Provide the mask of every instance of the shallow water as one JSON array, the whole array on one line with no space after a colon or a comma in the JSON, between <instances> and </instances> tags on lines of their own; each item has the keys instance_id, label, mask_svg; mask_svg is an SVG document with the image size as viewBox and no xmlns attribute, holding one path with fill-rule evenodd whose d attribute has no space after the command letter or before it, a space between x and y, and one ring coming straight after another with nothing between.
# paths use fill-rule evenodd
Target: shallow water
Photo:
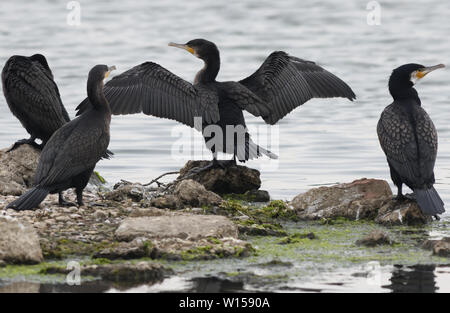
<instances>
[{"instance_id":1,"label":"shallow water","mask_svg":"<svg viewBox=\"0 0 450 313\"><path fill-rule=\"evenodd\" d=\"M221 52L222 66L218 80L238 80L251 74L273 50L282 50L299 57L315 61L345 80L357 94L357 101L353 102L343 99L315 99L298 108L273 128L280 141L272 148L280 157L277 163L262 159L248 162L249 167L261 168L262 188L268 190L273 198L289 199L313 186L350 181L362 177L389 179L388 167L377 140L375 128L380 113L391 101L387 88L387 79L393 68L405 63L413 62L429 65L448 63L448 52L450 48L448 21L450 2L435 0L416 2L401 0L381 3L381 26L367 25L367 1L273 1L263 0L214 2L197 0L186 2L172 0L156 1L81 1L81 24L75 27L67 24L66 2L43 1L19 1L0 4L0 65L12 54L30 55L39 52L46 55L59 87L64 104L73 118L75 106L85 97L85 85L88 70L97 63L116 64L119 73L144 61L154 61L190 81L202 66L201 62L187 53L167 46L169 41L180 42L202 37L216 42ZM98 163L98 169L109 182L123 180L146 182L162 173L179 169L194 154L193 150L187 151L185 160L175 158L171 152L175 143L180 141L180 130L186 134L189 129L174 122L142 115L113 117L110 149L114 151L115 158ZM430 74L417 87L424 107L433 119L439 134L439 150L435 171L437 189L446 203L450 201L450 149L449 70L445 69ZM2 96L0 102L0 147L10 146L15 140L29 136L11 114ZM246 114L248 127L265 127L262 120ZM443 219L450 219L448 212Z\"/></svg>"}]
</instances>

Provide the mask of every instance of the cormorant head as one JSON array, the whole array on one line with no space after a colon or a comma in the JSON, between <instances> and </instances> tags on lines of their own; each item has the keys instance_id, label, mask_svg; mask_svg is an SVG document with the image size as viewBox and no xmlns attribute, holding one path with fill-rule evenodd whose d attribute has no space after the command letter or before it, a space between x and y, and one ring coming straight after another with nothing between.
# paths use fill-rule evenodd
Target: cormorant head
<instances>
[{"instance_id":1,"label":"cormorant head","mask_svg":"<svg viewBox=\"0 0 450 313\"><path fill-rule=\"evenodd\" d=\"M426 67L426 66L420 64L410 63L401 66L393 70L389 80L389 89L392 95L394 96L404 92L406 90L410 89L421 79L429 73L437 69L445 67L443 64L440 64L433 66Z\"/></svg>"},{"instance_id":2,"label":"cormorant head","mask_svg":"<svg viewBox=\"0 0 450 313\"><path fill-rule=\"evenodd\" d=\"M219 51L217 47L213 42L203 39L195 39L183 44L169 43L169 46L171 46L187 50L189 52L199 58L203 60L210 60L212 57L215 58L219 57Z\"/></svg>"},{"instance_id":3,"label":"cormorant head","mask_svg":"<svg viewBox=\"0 0 450 313\"><path fill-rule=\"evenodd\" d=\"M44 68L51 72L50 68L49 67L48 63L44 55L40 54L35 54L30 57L30 58L32 61L36 61L40 63Z\"/></svg>"},{"instance_id":4,"label":"cormorant head","mask_svg":"<svg viewBox=\"0 0 450 313\"><path fill-rule=\"evenodd\" d=\"M116 69L116 67L114 66L109 67L106 65L96 65L90 70L88 78L88 81L99 82L103 82L104 79L108 77L111 71Z\"/></svg>"}]
</instances>

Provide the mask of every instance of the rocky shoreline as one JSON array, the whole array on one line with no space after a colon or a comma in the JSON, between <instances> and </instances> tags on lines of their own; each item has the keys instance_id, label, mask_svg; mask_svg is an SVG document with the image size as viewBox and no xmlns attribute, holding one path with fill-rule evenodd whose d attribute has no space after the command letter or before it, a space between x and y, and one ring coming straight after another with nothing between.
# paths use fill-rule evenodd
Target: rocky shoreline
<instances>
[{"instance_id":1,"label":"rocky shoreline","mask_svg":"<svg viewBox=\"0 0 450 313\"><path fill-rule=\"evenodd\" d=\"M65 263L51 263L65 260L82 259L81 275L94 276L113 281L134 281L138 283L151 283L173 274L168 261L183 261L214 260L224 258L242 258L258 254L258 249L247 239L253 236L269 236L280 237L280 242L287 244L304 240L315 240L317 236L306 229L304 234L289 234L283 223L310 222L319 222L325 225L332 224L337 220L356 221L368 221L388 227L403 225L424 225L431 222L431 218L423 216L414 201L395 201L387 181L372 179L362 179L349 183L312 189L295 197L292 201L271 200L268 191L259 190L261 183L259 171L242 166L235 166L224 169L214 169L185 178L193 167L202 166L204 161L190 161L180 171L179 177L168 185L156 181L148 186L124 181L117 183L111 190L98 184L89 185L84 194L86 206L80 206L58 207L57 195L49 195L37 210L17 212L4 207L30 187L39 154L34 148L24 145L10 153L0 149L0 266L5 268L22 264L40 264L39 273L54 274L68 274ZM374 232L362 238L353 238L358 245L374 246L394 244L386 234ZM432 250L435 255L448 257L450 249L447 238L435 241L422 243L424 248ZM73 201L75 197L72 191L66 191L66 199Z\"/></svg>"}]
</instances>

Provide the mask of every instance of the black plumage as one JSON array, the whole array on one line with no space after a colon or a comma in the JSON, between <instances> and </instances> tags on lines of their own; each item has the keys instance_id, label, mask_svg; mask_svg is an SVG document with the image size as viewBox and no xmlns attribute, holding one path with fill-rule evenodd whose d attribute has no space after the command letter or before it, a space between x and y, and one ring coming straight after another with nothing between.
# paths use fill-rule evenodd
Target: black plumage
<instances>
[{"instance_id":1,"label":"black plumage","mask_svg":"<svg viewBox=\"0 0 450 313\"><path fill-rule=\"evenodd\" d=\"M382 113L377 126L377 132L382 149L386 155L392 179L398 190L397 199L403 199L402 184L406 185L414 191L414 195L423 213L431 216L445 212L443 203L433 186L435 182L434 167L437 154L438 142L436 129L428 114L421 106L421 101L417 92L413 87L415 82L433 70L444 66L442 65L428 67L418 64L406 64L394 70L389 81L389 90L394 100L392 104L386 107Z\"/></svg>"},{"instance_id":2,"label":"black plumage","mask_svg":"<svg viewBox=\"0 0 450 313\"><path fill-rule=\"evenodd\" d=\"M75 188L77 196L77 205L83 205L82 193L87 184L96 164L101 158L106 156L110 137L110 130L111 112L107 101L104 96L103 89L103 80L114 67L109 68L105 65L97 65L90 70L87 85L87 93L93 108L75 119L67 123L55 132L43 149L39 161L34 180L34 187L19 198L11 203L6 207L18 210L27 210L36 207L50 193L59 193L59 201L62 206L66 204L62 195L63 191L69 188Z\"/></svg>"},{"instance_id":3,"label":"black plumage","mask_svg":"<svg viewBox=\"0 0 450 313\"><path fill-rule=\"evenodd\" d=\"M232 154L242 161L255 158L263 154L275 159L278 156L253 143L247 131L242 110L246 110L256 116L261 116L268 124L274 124L295 108L312 98L343 97L353 100L355 96L350 87L337 77L313 62L298 59L280 51L272 53L254 74L238 82L217 82L216 78L220 68L220 58L219 51L214 43L203 39L194 39L183 45L170 43L169 45L185 49L204 61L205 65L197 74L192 85L159 65L152 62L143 63L115 77L105 85L105 95L110 103L113 114L129 114L141 112L148 115L172 119L195 128L195 117L202 117L201 123L197 129L203 131L207 147L212 150L215 162L217 152L221 151ZM222 144L212 144L212 138L217 135L206 128L210 126L218 126L222 132ZM242 130L234 133L233 139L227 136L226 125L234 126ZM89 109L89 99L85 99L77 108L79 114ZM243 141L235 140L238 133L242 133Z\"/></svg>"},{"instance_id":4,"label":"black plumage","mask_svg":"<svg viewBox=\"0 0 450 313\"><path fill-rule=\"evenodd\" d=\"M6 100L11 111L19 120L31 137L20 141L16 142L12 149L22 144L27 143L42 148L50 138L56 130L66 123L70 121L69 115L63 105L58 88L53 78L53 75L44 56L40 54L36 54L29 57L15 55L9 58L2 70L2 80L3 90ZM38 138L42 140L42 145L37 145L34 140Z\"/></svg>"}]
</instances>

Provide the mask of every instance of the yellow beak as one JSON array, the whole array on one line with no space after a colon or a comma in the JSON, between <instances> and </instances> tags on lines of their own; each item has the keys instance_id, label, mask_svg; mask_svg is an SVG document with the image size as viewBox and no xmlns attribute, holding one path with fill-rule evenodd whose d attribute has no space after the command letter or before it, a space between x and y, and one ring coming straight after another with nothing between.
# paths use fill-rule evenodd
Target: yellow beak
<instances>
[{"instance_id":1,"label":"yellow beak","mask_svg":"<svg viewBox=\"0 0 450 313\"><path fill-rule=\"evenodd\" d=\"M179 44L171 42L167 45L183 49L189 52L194 55L195 55L195 50L191 47L187 45L183 44Z\"/></svg>"}]
</instances>

